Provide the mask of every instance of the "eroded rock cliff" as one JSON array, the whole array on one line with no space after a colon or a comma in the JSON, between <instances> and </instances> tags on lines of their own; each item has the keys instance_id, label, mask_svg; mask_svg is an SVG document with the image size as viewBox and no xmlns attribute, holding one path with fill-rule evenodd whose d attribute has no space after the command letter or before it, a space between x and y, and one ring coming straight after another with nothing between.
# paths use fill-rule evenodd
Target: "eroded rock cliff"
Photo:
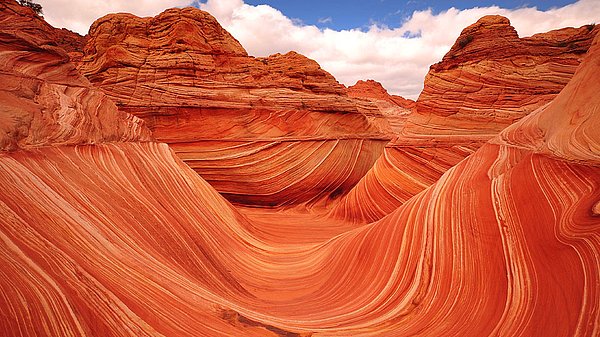
<instances>
[{"instance_id":1,"label":"eroded rock cliff","mask_svg":"<svg viewBox=\"0 0 600 337\"><path fill-rule=\"evenodd\" d=\"M120 110L144 119L157 139L168 143L182 159L228 198L236 202L261 206L300 203L343 194L352 187L371 166L391 136L389 123L372 102L355 100L347 96L346 89L314 61L294 52L262 58L249 57L240 44L209 14L194 8L168 10L154 18L141 18L124 14L109 15L96 21L90 29L90 38L79 70L116 102Z\"/></svg>"},{"instance_id":2,"label":"eroded rock cliff","mask_svg":"<svg viewBox=\"0 0 600 337\"><path fill-rule=\"evenodd\" d=\"M417 102L416 113L410 118L410 127L405 131L408 136L430 135L458 139L462 137L468 140L486 141L511 124L552 100L570 80L600 28L590 24L579 28L566 28L521 39L507 18L500 16L485 16L474 24L464 29L454 45L441 62L432 66L425 80L424 88Z\"/></svg>"},{"instance_id":3,"label":"eroded rock cliff","mask_svg":"<svg viewBox=\"0 0 600 337\"><path fill-rule=\"evenodd\" d=\"M359 80L355 85L348 87L348 95L351 97L362 98L366 98L386 101L394 104L406 109L410 110L414 108L416 104L415 101L396 95L390 95L384 87L379 82L372 80L367 80L365 81Z\"/></svg>"},{"instance_id":4,"label":"eroded rock cliff","mask_svg":"<svg viewBox=\"0 0 600 337\"><path fill-rule=\"evenodd\" d=\"M117 137L107 137L93 128L75 128L87 137L41 137L35 145L22 141L11 151L0 151L0 329L5 336L360 336L596 336L600 328L600 126L599 35L570 82L554 100L503 131L381 220L361 226L320 217L318 226L302 226L304 219L281 216L261 220L243 215L163 143L149 142L139 121L111 108L99 114L97 109L110 104L82 104L82 95L67 96L88 119L110 120L110 128L120 130ZM2 74L15 73L18 81L26 77L57 86L47 76L69 80L58 87L64 93L79 92L82 81L71 64L49 52L15 36L8 21L0 29L2 54L19 66L0 68ZM22 108L0 111L0 116L30 113L29 100L36 103L40 111L53 111L56 101L21 95ZM35 125L36 134L52 133L58 122L50 117ZM7 90L11 95L29 89ZM355 199L356 208L366 200Z\"/></svg>"},{"instance_id":5,"label":"eroded rock cliff","mask_svg":"<svg viewBox=\"0 0 600 337\"><path fill-rule=\"evenodd\" d=\"M0 150L13 150L38 146L94 143L111 141L150 140L150 134L143 121L124 112L118 111L114 103L99 90L93 87L86 78L79 74L62 45L55 41L78 40L74 38L64 38L65 31L54 29L32 12L29 8L23 7L12 1L0 2L0 101Z\"/></svg>"},{"instance_id":6,"label":"eroded rock cliff","mask_svg":"<svg viewBox=\"0 0 600 337\"><path fill-rule=\"evenodd\" d=\"M505 128L535 110L549 103L562 89L572 76L591 44L594 37L600 29L593 25L557 30L520 39L508 19L500 16L485 16L472 25L464 29L456 42L440 63L433 65L425 79L424 89L417 101L415 109L402 121L399 136L387 144L384 154L367 174L348 195L331 213L336 217L344 217L355 220L363 218L366 223L379 219L440 178L445 171L459 162ZM363 200L359 204L353 200Z\"/></svg>"}]
</instances>

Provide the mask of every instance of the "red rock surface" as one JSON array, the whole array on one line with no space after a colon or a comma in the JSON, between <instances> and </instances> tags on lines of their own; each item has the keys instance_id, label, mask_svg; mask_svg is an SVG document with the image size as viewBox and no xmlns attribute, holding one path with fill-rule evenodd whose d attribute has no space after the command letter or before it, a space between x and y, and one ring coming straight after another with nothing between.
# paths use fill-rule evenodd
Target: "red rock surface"
<instances>
[{"instance_id":1,"label":"red rock surface","mask_svg":"<svg viewBox=\"0 0 600 337\"><path fill-rule=\"evenodd\" d=\"M3 103L0 107L0 150L10 150L54 144L79 144L111 141L150 140L150 134L142 120L117 110L116 106L100 91L92 87L88 80L78 73L64 49L56 45L56 40L62 41L64 31L54 29L27 8L18 5L13 1L0 3L0 99Z\"/></svg>"},{"instance_id":2,"label":"red rock surface","mask_svg":"<svg viewBox=\"0 0 600 337\"><path fill-rule=\"evenodd\" d=\"M580 28L567 28L520 39L508 19L500 16L485 16L476 23L464 29L454 45L441 62L432 66L425 80L424 88L417 101L416 113L410 118L410 126L405 133L415 137L435 135L442 137L485 141L496 135L499 131L552 100L562 89L570 79L600 28L593 26L584 26Z\"/></svg>"},{"instance_id":3,"label":"red rock surface","mask_svg":"<svg viewBox=\"0 0 600 337\"><path fill-rule=\"evenodd\" d=\"M255 208L242 214L174 154L168 145L124 136L122 143L100 138L94 144L68 145L60 140L0 153L0 329L4 336L468 336L596 336L600 328L600 150L600 80L600 40L598 36L572 80L550 104L509 127L447 172L436 182L378 221L361 226L346 221L306 216L292 218L289 209L278 214ZM17 69L45 67L45 74L76 74L63 62L37 62L48 57L45 49L31 51L29 45L16 39L2 45L13 52L26 54ZM51 99L37 102L43 111L53 106ZM131 119L124 119L112 127L129 126Z\"/></svg>"},{"instance_id":4,"label":"red rock surface","mask_svg":"<svg viewBox=\"0 0 600 337\"><path fill-rule=\"evenodd\" d=\"M352 97L361 98L368 98L378 100L382 100L387 101L394 104L406 109L410 110L414 108L416 104L416 102L412 100L403 98L403 97L396 95L390 95L384 87L379 82L372 80L359 80L355 85L348 87L348 96Z\"/></svg>"},{"instance_id":5,"label":"red rock surface","mask_svg":"<svg viewBox=\"0 0 600 337\"><path fill-rule=\"evenodd\" d=\"M168 10L154 18L141 18L125 14L109 15L96 21L90 29L90 37L80 70L118 104L119 109L144 119L157 139L168 143L183 160L231 200L254 205L275 205L306 202L324 197L338 195L350 189L371 166L391 136L389 124L373 102L354 100L346 95L346 89L314 61L294 52L262 58L249 57L240 44L207 13L194 8Z\"/></svg>"},{"instance_id":6,"label":"red rock surface","mask_svg":"<svg viewBox=\"0 0 600 337\"><path fill-rule=\"evenodd\" d=\"M48 24L42 17L36 14L28 7L18 5L14 0L3 0L0 7L2 19L19 17L19 20L4 25L3 30L27 40L39 42L44 45L61 47L69 56L74 63L80 61L87 38L82 36L67 29L57 29ZM44 40L40 40L43 36Z\"/></svg>"},{"instance_id":7,"label":"red rock surface","mask_svg":"<svg viewBox=\"0 0 600 337\"><path fill-rule=\"evenodd\" d=\"M359 81L353 86L348 87L348 96L369 101L375 104L387 120L394 135L399 134L402 130L410 113L414 110L416 104L415 102L396 95L390 95L384 87L380 83L373 80L362 81Z\"/></svg>"},{"instance_id":8,"label":"red rock surface","mask_svg":"<svg viewBox=\"0 0 600 337\"><path fill-rule=\"evenodd\" d=\"M425 80L424 89L417 101L416 108L400 123L394 123L400 126L399 136L387 145L383 156L379 158L374 167L332 211L333 216L368 222L379 219L437 180L449 168L455 165L503 129L529 113L551 101L570 79L600 28L591 25L578 28L567 28L520 39L508 20L500 16L486 16L464 29L454 45L441 62L432 66ZM357 208L355 200L362 200Z\"/></svg>"},{"instance_id":9,"label":"red rock surface","mask_svg":"<svg viewBox=\"0 0 600 337\"><path fill-rule=\"evenodd\" d=\"M436 182L449 169L474 152L481 144L451 145L447 146L439 145L430 147L418 146L398 146L392 143L386 146L382 155L377 160L372 168L347 195L332 204L330 214L333 218L346 220L358 223L369 223L380 219L393 211L416 195Z\"/></svg>"}]
</instances>

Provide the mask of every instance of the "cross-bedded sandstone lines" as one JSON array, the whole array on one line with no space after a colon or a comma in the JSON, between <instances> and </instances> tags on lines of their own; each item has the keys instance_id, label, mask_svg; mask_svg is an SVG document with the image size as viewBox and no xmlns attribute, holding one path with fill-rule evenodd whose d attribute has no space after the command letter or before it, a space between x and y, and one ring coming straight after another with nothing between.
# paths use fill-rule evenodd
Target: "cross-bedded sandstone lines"
<instances>
[{"instance_id":1,"label":"cross-bedded sandstone lines","mask_svg":"<svg viewBox=\"0 0 600 337\"><path fill-rule=\"evenodd\" d=\"M42 143L17 142L18 147L4 148L0 156L0 330L6 336L354 336L599 336L600 330L600 105L598 70L600 66L600 36L596 39L571 81L554 100L503 131L479 148L437 147L438 153L389 149L357 186L366 189L381 183L368 201L351 192L344 199L344 217L334 219L306 204L274 209L234 206L178 156L189 153L208 175L214 155L246 180L244 166L236 162L236 153L265 170L264 176L272 175L259 153L276 154L286 145L304 147L278 157L331 146L336 164L348 165L372 144L359 151L361 140L346 138L334 146L331 139L303 141L244 140L208 141L174 151L168 144L151 141L141 121L115 109L106 96L103 113L89 111L79 90L102 96L75 75L67 61L47 62L46 49L30 51L27 43L12 44L9 19L0 30L1 57L24 53L13 68L3 68L1 73L55 85L45 74L62 74L62 94L30 95L28 85L0 91L5 96L34 101L42 112L53 111L56 101L99 120L100 127L120 130L117 137L108 137L94 129L52 118L31 128L31 136L55 130L57 124L91 138L42 137ZM446 166L422 165L422 160L440 154ZM412 197L392 188L392 181L406 185ZM452 160L466 154L458 151L475 152L455 165ZM395 208L386 200L405 196ZM295 162L300 169L311 165L300 159ZM372 207L381 205L382 213L373 213ZM341 152L356 151L343 160ZM44 72L29 71L42 64ZM213 180L222 174L216 165ZM27 105L16 113L30 113ZM435 182L434 167L442 175ZM432 185L416 184L429 179Z\"/></svg>"},{"instance_id":2,"label":"cross-bedded sandstone lines","mask_svg":"<svg viewBox=\"0 0 600 337\"><path fill-rule=\"evenodd\" d=\"M372 80L359 80L355 85L348 87L347 93L350 97L361 98L365 98L375 100L382 100L393 104L405 109L410 110L414 108L416 104L415 101L396 95L390 95L384 87L379 82Z\"/></svg>"},{"instance_id":3,"label":"cross-bedded sandstone lines","mask_svg":"<svg viewBox=\"0 0 600 337\"><path fill-rule=\"evenodd\" d=\"M455 165L509 125L548 103L559 93L572 76L599 29L593 25L557 30L520 39L508 19L498 16L486 16L474 24L464 29L456 43L441 62L432 66L425 80L424 89L411 113L391 119L392 129L399 135L389 143L374 167L342 201L335 206L331 214L337 218L346 218L361 222L367 222L379 219L434 182L449 168ZM352 95L391 100L374 82L361 82L357 89L352 89Z\"/></svg>"},{"instance_id":4,"label":"cross-bedded sandstone lines","mask_svg":"<svg viewBox=\"0 0 600 337\"><path fill-rule=\"evenodd\" d=\"M329 215L335 218L340 218L359 223L368 223L380 219L394 210L414 196L434 183L450 168L475 151L480 146L466 145L426 147L399 146L389 145L384 149L382 156L377 159L374 166L349 193L333 205Z\"/></svg>"},{"instance_id":5,"label":"cross-bedded sandstone lines","mask_svg":"<svg viewBox=\"0 0 600 337\"><path fill-rule=\"evenodd\" d=\"M156 138L169 144L192 167L228 198L238 203L260 206L306 203L318 197L329 197L345 193L359 180L382 150L382 145L392 137L389 123L375 103L348 98L345 88L315 62L294 52L262 58L249 57L241 45L208 14L196 9L171 9L154 18L140 18L130 15L108 15L92 25L84 59L79 69L117 103L119 109L144 119ZM209 148L213 146L221 146L226 153L234 153L227 148L239 146L245 152L234 156L217 154Z\"/></svg>"},{"instance_id":6,"label":"cross-bedded sandstone lines","mask_svg":"<svg viewBox=\"0 0 600 337\"><path fill-rule=\"evenodd\" d=\"M425 80L424 88L417 102L416 112L409 121L410 128L406 130L409 135L429 135L449 138L458 136L489 139L503 129L539 107L551 101L562 89L571 78L600 28L593 25L584 26L580 28L565 28L520 39L507 18L499 16L486 16L474 24L464 29L454 45L441 62L432 66Z\"/></svg>"},{"instance_id":7,"label":"cross-bedded sandstone lines","mask_svg":"<svg viewBox=\"0 0 600 337\"><path fill-rule=\"evenodd\" d=\"M255 141L251 142L205 141L190 143L170 143L171 147L178 155L183 160L229 200L240 204L260 206L274 206L293 205L303 203L317 203L323 199L335 197L351 189L369 170L380 155L386 143L382 140L343 139L329 140Z\"/></svg>"},{"instance_id":8,"label":"cross-bedded sandstone lines","mask_svg":"<svg viewBox=\"0 0 600 337\"><path fill-rule=\"evenodd\" d=\"M323 244L268 245L252 238L237 221L236 212L198 176L177 160L166 146L150 143L35 149L2 156L2 183L11 194L2 194L4 258L10 268L2 279L5 306L18 319L2 322L9 336L21 336L20 331L56 335L166 335L221 334L268 335L267 326L284 331L317 335L411 335L421 333L466 336L494 335L497 331L516 336L542 332L548 336L577 335L592 336L597 323L598 221L589 211L600 196L599 168L557 160L512 147L486 145L471 159L450 170L440 181L377 223L346 232Z\"/></svg>"},{"instance_id":9,"label":"cross-bedded sandstone lines","mask_svg":"<svg viewBox=\"0 0 600 337\"><path fill-rule=\"evenodd\" d=\"M150 140L150 132L143 124L142 120L117 110L113 102L81 76L69 60L69 56L62 47L56 46L56 41L64 41L66 32L52 28L30 10L11 3L0 4L0 24L3 28L0 37L0 98L2 102L0 113L0 150L15 150L19 148L42 146L52 144L75 144L111 141Z\"/></svg>"}]
</instances>

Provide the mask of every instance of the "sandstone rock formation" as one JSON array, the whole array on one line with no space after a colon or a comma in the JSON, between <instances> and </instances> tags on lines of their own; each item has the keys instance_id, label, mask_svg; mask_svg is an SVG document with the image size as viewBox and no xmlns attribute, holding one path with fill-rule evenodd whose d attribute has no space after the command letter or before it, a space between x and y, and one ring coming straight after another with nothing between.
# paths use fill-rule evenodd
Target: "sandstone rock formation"
<instances>
[{"instance_id":1,"label":"sandstone rock formation","mask_svg":"<svg viewBox=\"0 0 600 337\"><path fill-rule=\"evenodd\" d=\"M401 205L437 181L449 169L474 152L481 144L470 144L425 146L419 144L415 146L405 145L407 146L397 145L392 142L386 146L382 155L378 158L373 167L346 196L333 203L330 213L333 218L344 219L358 223L369 223L380 219L395 210Z\"/></svg>"},{"instance_id":2,"label":"sandstone rock formation","mask_svg":"<svg viewBox=\"0 0 600 337\"><path fill-rule=\"evenodd\" d=\"M374 167L332 211L333 216L369 222L379 219L440 178L445 171L456 164L502 130L553 99L570 79L600 28L590 24L579 28L567 28L520 39L508 20L500 16L485 16L474 24L464 29L454 45L441 62L432 66L425 80L424 89L418 99L414 111L402 121L399 136L387 145L383 156L379 158ZM357 208L355 200L362 200Z\"/></svg>"},{"instance_id":3,"label":"sandstone rock formation","mask_svg":"<svg viewBox=\"0 0 600 337\"><path fill-rule=\"evenodd\" d=\"M294 52L262 58L249 57L241 45L207 13L194 8L168 10L154 18L141 18L125 14L109 15L96 21L90 29L90 36L80 71L116 102L120 110L144 119L157 139L168 143L183 160L232 201L260 206L303 202L341 194L350 189L371 166L391 136L389 123L372 102L354 100L346 95L346 89L314 61Z\"/></svg>"},{"instance_id":4,"label":"sandstone rock formation","mask_svg":"<svg viewBox=\"0 0 600 337\"><path fill-rule=\"evenodd\" d=\"M378 221L362 226L321 217L319 238L309 240L317 226L297 226L303 220L272 216L261 219L260 209L250 216L243 215L176 155L167 144L148 141L142 126L126 115L96 114L98 106L107 108L111 102L94 106L81 103L82 95L69 96L82 115L111 120L110 128L123 130L118 138L99 136L94 128L77 128L88 135L79 144L68 137L42 137L39 143L18 142L19 148L0 152L0 330L4 336L337 336L596 336L600 330L600 186L600 79L600 39L598 35L568 86L551 102L500 133L429 186ZM9 29L17 16L0 27L1 60L18 60L18 66L1 68L1 74L27 74L33 79L58 87L44 76L68 79L61 88L65 93L80 92L81 81L68 62L55 60L46 48L36 48ZM30 113L26 102L36 98L24 87L9 91L23 101L22 110L0 110L0 116ZM56 129L56 119L48 119L34 128L40 135ZM55 99L36 99L40 111L54 111ZM35 72L39 64L45 71Z\"/></svg>"},{"instance_id":5,"label":"sandstone rock formation","mask_svg":"<svg viewBox=\"0 0 600 337\"><path fill-rule=\"evenodd\" d=\"M407 136L433 135L455 139L465 138L471 140L486 141L503 129L539 107L551 101L562 89L570 79L600 28L593 25L584 26L580 28L567 28L520 39L508 19L501 16L485 16L474 24L464 29L454 45L441 62L432 66L425 80L424 88L417 102L416 112L409 121L410 126L406 131Z\"/></svg>"},{"instance_id":6,"label":"sandstone rock formation","mask_svg":"<svg viewBox=\"0 0 600 337\"><path fill-rule=\"evenodd\" d=\"M56 45L56 40L64 41L64 31L54 29L37 16L28 8L20 6L12 1L0 3L0 25L2 32L0 36L0 108L0 150L10 150L54 144L79 144L111 141L150 140L150 134L142 120L117 110L116 106L100 91L92 87L88 80L77 72L64 49Z\"/></svg>"},{"instance_id":7,"label":"sandstone rock formation","mask_svg":"<svg viewBox=\"0 0 600 337\"><path fill-rule=\"evenodd\" d=\"M372 80L359 80L355 85L348 87L348 96L352 97L361 98L369 98L377 100L381 100L389 102L399 106L406 109L410 110L414 108L416 104L413 100L407 99L397 95L390 95L384 87L379 82Z\"/></svg>"},{"instance_id":8,"label":"sandstone rock formation","mask_svg":"<svg viewBox=\"0 0 600 337\"><path fill-rule=\"evenodd\" d=\"M380 83L373 80L368 80L366 81L359 81L353 86L348 87L348 96L360 99L365 99L375 104L386 119L389 124L393 134L396 135L400 133L404 127L409 114L413 111L416 105L414 101L406 99L400 96L394 95L390 95L384 87Z\"/></svg>"},{"instance_id":9,"label":"sandstone rock formation","mask_svg":"<svg viewBox=\"0 0 600 337\"><path fill-rule=\"evenodd\" d=\"M26 6L21 6L12 0L4 0L0 6L1 14L3 20L19 18L17 21L4 23L3 31L9 31L13 34L30 41L36 41L44 45L61 47L69 56L73 62L78 62L82 56L82 52L86 42L86 37L83 37L78 34L66 29L57 29L48 24L43 18L38 15L30 8ZM43 40L38 40L42 37L46 38Z\"/></svg>"}]
</instances>

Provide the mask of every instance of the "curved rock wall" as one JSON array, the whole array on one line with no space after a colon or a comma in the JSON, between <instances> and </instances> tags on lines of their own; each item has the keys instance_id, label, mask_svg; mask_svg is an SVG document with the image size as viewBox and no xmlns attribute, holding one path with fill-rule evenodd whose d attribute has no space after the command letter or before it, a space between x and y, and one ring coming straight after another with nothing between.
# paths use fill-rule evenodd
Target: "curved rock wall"
<instances>
[{"instance_id":1,"label":"curved rock wall","mask_svg":"<svg viewBox=\"0 0 600 337\"><path fill-rule=\"evenodd\" d=\"M193 8L168 10L154 18L141 18L124 14L109 15L96 21L90 29L90 36L80 71L117 103L119 109L144 119L157 139L171 144L178 154L220 191L238 203L265 206L309 202L317 195L333 197L348 191L372 165L383 146L391 137L390 125L374 103L355 100L346 95L346 89L314 61L294 52L262 58L249 57L240 44L207 13ZM258 156L238 156L235 161L238 166L232 167L230 160L208 150L218 140L224 140L223 148L244 141L247 148L258 147L262 144L283 142L283 146L272 147L274 152L264 148ZM276 157L280 166L272 166L267 170L258 169L252 172L254 185L246 185L245 179L250 172L239 166L250 167L258 160ZM316 182L301 186L296 184L298 165L304 166L299 170L310 175L307 179ZM328 143L306 159L306 153L298 151L323 142ZM346 158L349 154L339 150L360 148L373 144L366 155L361 151L351 149L353 158ZM215 169L228 177L225 184L219 179L213 180ZM365 161L350 171L343 166L348 162ZM212 167L197 164L208 159ZM290 158L303 158L299 164ZM338 161L337 165L318 165ZM300 146L287 145L308 142ZM280 177L276 183L272 177Z\"/></svg>"},{"instance_id":2,"label":"curved rock wall","mask_svg":"<svg viewBox=\"0 0 600 337\"><path fill-rule=\"evenodd\" d=\"M597 73L600 68L600 35L570 82L552 102L513 125L441 175L437 181L396 208L381 201L391 212L380 220L364 225L321 217L304 228L302 218L285 218L288 213L262 218L260 212L241 212L184 163L167 144L146 141L145 137L123 137L128 142L113 142L111 138L94 138L94 142L70 143L61 140L0 152L0 329L5 336L410 336L597 336L600 329L600 138L600 84ZM55 69L43 62L21 61L21 69L35 68L39 64L58 73L72 69L59 62ZM25 53L29 59L46 58L45 50ZM42 111L52 106L53 100L39 100ZM53 119L39 127L54 129ZM216 146L210 149L227 155L227 150ZM397 161L408 162L405 150ZM66 93L77 89L64 83ZM398 184L409 183L398 174ZM126 118L120 122L124 125L136 119ZM318 226L326 229L313 236ZM357 198L355 208L365 200Z\"/></svg>"},{"instance_id":3,"label":"curved rock wall","mask_svg":"<svg viewBox=\"0 0 600 337\"><path fill-rule=\"evenodd\" d=\"M399 125L398 136L389 143L374 167L339 204L333 208L331 215L365 223L379 219L434 182L450 167L455 165L505 128L532 112L548 104L563 88L573 75L600 28L593 25L557 30L520 39L508 20L500 16L486 16L464 29L454 45L440 63L433 65L425 79L424 89L420 96L412 113L407 114ZM357 208L355 200L363 200Z\"/></svg>"},{"instance_id":4,"label":"curved rock wall","mask_svg":"<svg viewBox=\"0 0 600 337\"><path fill-rule=\"evenodd\" d=\"M142 120L123 112L118 111L114 103L101 92L92 86L87 79L80 75L63 48L56 45L56 40L60 41L62 32L51 27L30 10L10 1L0 4L0 98L0 151L48 145L66 145L115 141L150 140L150 133Z\"/></svg>"}]
</instances>

